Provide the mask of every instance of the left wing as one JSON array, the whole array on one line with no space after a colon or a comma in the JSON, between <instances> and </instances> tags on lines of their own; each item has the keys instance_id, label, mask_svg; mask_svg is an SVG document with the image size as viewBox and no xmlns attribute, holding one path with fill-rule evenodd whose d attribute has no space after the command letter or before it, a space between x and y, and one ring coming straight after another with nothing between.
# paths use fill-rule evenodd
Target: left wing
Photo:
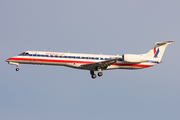
<instances>
[{"instance_id":1,"label":"left wing","mask_svg":"<svg viewBox=\"0 0 180 120\"><path fill-rule=\"evenodd\" d=\"M81 65L80 68L89 70L94 71L99 69L100 68L102 70L104 70L109 66L117 62L117 61L123 59L121 58L116 58L114 59L108 60L100 62L93 63Z\"/></svg>"}]
</instances>

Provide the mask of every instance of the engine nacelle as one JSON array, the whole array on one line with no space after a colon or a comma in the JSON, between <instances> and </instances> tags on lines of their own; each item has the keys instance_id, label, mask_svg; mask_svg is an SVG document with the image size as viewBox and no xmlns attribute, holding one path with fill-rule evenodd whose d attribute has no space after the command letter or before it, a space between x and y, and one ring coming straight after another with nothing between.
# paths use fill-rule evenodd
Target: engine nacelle
<instances>
[{"instance_id":1,"label":"engine nacelle","mask_svg":"<svg viewBox=\"0 0 180 120\"><path fill-rule=\"evenodd\" d=\"M146 62L147 60L148 59L140 55L130 54L125 54L121 57L123 57L123 61L125 62L132 63L137 63Z\"/></svg>"}]
</instances>

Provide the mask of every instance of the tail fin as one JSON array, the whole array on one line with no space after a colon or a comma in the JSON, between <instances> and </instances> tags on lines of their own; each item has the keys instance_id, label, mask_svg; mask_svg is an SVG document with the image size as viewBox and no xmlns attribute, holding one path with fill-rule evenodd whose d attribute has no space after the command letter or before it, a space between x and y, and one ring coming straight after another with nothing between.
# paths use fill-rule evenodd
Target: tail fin
<instances>
[{"instance_id":1,"label":"tail fin","mask_svg":"<svg viewBox=\"0 0 180 120\"><path fill-rule=\"evenodd\" d=\"M155 43L155 46L147 53L143 55L145 57L149 59L155 59L160 62L164 53L165 50L168 44L170 44L175 41L168 41L166 42L159 42Z\"/></svg>"}]
</instances>

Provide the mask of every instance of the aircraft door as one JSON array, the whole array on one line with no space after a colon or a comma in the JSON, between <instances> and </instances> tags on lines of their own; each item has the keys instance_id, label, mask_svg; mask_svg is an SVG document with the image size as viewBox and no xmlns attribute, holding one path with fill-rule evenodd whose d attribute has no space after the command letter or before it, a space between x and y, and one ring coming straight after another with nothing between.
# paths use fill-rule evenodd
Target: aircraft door
<instances>
[{"instance_id":1,"label":"aircraft door","mask_svg":"<svg viewBox=\"0 0 180 120\"><path fill-rule=\"evenodd\" d=\"M37 61L37 54L38 53L34 52L33 53L32 63L36 63Z\"/></svg>"}]
</instances>

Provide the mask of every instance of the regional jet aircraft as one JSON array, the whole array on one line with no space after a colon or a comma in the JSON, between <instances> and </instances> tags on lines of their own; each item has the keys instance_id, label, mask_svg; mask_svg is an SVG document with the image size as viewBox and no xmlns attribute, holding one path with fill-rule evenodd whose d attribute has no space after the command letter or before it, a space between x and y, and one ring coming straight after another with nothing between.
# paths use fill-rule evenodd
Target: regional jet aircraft
<instances>
[{"instance_id":1,"label":"regional jet aircraft","mask_svg":"<svg viewBox=\"0 0 180 120\"><path fill-rule=\"evenodd\" d=\"M91 54L81 54L77 53L51 52L31 51L27 51L20 54L16 56L10 58L6 60L9 64L17 66L16 71L19 71L19 67L18 69L19 64L30 64L49 65L66 66L78 69L89 70L92 78L96 78L96 73L95 75L94 71L97 71L99 77L103 75L102 71L104 70L117 69L140 69L144 68L151 67L160 63L164 52L167 45L175 41L168 41L166 42L159 42L155 43L155 45L148 53L144 54L125 54L121 56L117 55L111 55Z\"/></svg>"}]
</instances>

